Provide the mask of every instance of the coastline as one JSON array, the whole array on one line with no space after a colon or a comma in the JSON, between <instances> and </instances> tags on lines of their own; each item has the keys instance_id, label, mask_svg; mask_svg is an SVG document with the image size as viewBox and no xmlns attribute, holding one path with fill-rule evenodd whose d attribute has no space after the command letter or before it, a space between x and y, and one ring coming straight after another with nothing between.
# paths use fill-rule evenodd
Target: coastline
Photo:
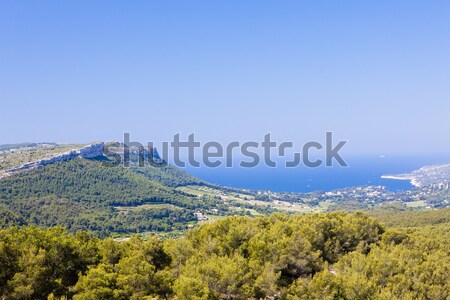
<instances>
[{"instance_id":1,"label":"coastline","mask_svg":"<svg viewBox=\"0 0 450 300\"><path fill-rule=\"evenodd\" d=\"M421 186L417 179L413 178L405 177L390 175L382 175L381 178L383 179L400 180L406 180L410 181L410 184L416 187L421 187Z\"/></svg>"}]
</instances>

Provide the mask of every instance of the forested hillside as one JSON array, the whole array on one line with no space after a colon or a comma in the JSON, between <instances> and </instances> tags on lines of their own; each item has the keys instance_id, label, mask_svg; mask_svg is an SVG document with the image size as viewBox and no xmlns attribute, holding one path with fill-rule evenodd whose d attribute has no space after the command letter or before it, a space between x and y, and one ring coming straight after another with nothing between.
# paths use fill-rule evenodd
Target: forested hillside
<instances>
[{"instance_id":1,"label":"forested hillside","mask_svg":"<svg viewBox=\"0 0 450 300\"><path fill-rule=\"evenodd\" d=\"M171 165L166 164L156 167L149 165L143 168L141 167L132 166L131 169L135 172L143 175L147 178L151 180L159 183L165 186L172 187L184 186L189 185L202 185L207 183Z\"/></svg>"},{"instance_id":2,"label":"forested hillside","mask_svg":"<svg viewBox=\"0 0 450 300\"><path fill-rule=\"evenodd\" d=\"M195 220L194 212L199 209L219 209L227 211L221 202L211 197L198 197L175 190L172 186L202 182L197 178L167 165L161 169L149 166L137 169L117 167L103 167L100 161L77 158L66 162L60 162L26 172L19 173L0 180L0 217L2 221L0 226L5 227L13 225L26 225L30 224L46 226L62 225L73 231L84 229L95 231L102 235L112 232L124 233L150 230L155 231L167 231L186 228L187 222ZM146 209L120 209L121 207L136 208L146 203ZM167 182L171 182L170 186L166 186Z\"/></svg>"},{"instance_id":3,"label":"forested hillside","mask_svg":"<svg viewBox=\"0 0 450 300\"><path fill-rule=\"evenodd\" d=\"M289 216L275 213L269 217L230 217L189 231L183 238L163 241L153 238L143 242L138 236L122 243L109 239L100 240L82 232L73 235L60 228L42 229L33 227L9 228L0 231L0 293L2 299L180 299L345 299L354 300L383 299L421 299L446 300L450 291L450 223L407 228L385 226L377 220L362 213L327 213ZM448 210L437 214L448 214Z\"/></svg>"},{"instance_id":4,"label":"forested hillside","mask_svg":"<svg viewBox=\"0 0 450 300\"><path fill-rule=\"evenodd\" d=\"M436 225L450 222L450 208L444 208L436 210L409 210L404 208L401 211L398 206L387 206L386 208L379 207L366 211L369 215L376 218L382 222L386 225L392 227L416 227L428 225Z\"/></svg>"}]
</instances>

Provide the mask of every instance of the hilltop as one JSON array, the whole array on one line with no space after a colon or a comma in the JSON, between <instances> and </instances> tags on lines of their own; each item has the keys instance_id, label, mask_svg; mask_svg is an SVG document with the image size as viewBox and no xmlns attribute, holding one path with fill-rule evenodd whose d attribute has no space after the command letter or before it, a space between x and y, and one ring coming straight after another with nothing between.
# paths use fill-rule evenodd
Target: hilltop
<instances>
[{"instance_id":1,"label":"hilltop","mask_svg":"<svg viewBox=\"0 0 450 300\"><path fill-rule=\"evenodd\" d=\"M179 232L202 222L231 215L255 215L274 211L264 201L250 202L256 200L249 193L239 189L227 188L206 182L162 161L159 165L146 164L140 167L133 156L130 167L111 165L109 158L103 155L103 141L94 143L62 145L50 143L5 145L0 155L1 159L0 180L0 227L4 228L15 225L36 225L50 227L59 225L67 227L69 231L90 230L101 236L111 235L122 236L136 233Z\"/></svg>"},{"instance_id":2,"label":"hilltop","mask_svg":"<svg viewBox=\"0 0 450 300\"><path fill-rule=\"evenodd\" d=\"M72 231L86 229L105 234L112 232L123 233L152 230L159 231L167 231L186 228L186 222L196 222L195 211L204 208L214 208L217 201L194 196L175 190L177 186L190 184L201 185L202 181L173 167L165 165L159 168L148 165L142 168L103 167L102 152L103 142L84 145L72 145L38 144L31 146L15 148L11 146L2 151L2 171L3 177L0 181L0 214L3 226L32 224L46 226L64 225Z\"/></svg>"}]
</instances>

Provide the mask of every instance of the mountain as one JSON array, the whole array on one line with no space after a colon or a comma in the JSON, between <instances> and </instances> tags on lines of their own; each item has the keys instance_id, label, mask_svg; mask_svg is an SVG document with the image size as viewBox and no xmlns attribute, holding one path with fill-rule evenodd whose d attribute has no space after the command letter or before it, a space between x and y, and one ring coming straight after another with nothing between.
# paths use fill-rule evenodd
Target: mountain
<instances>
[{"instance_id":1,"label":"mountain","mask_svg":"<svg viewBox=\"0 0 450 300\"><path fill-rule=\"evenodd\" d=\"M203 181L167 164L157 167L147 164L142 167L133 166L129 168L119 167L106 167L104 163L106 159L102 154L102 142L85 145L70 145L39 144L23 147L23 145L4 147L1 153L2 175L0 182L0 216L3 227L14 225L27 225L32 224L44 226L62 225L73 231L84 229L95 231L102 235L110 233L129 233L147 231L168 231L184 229L189 222L194 223L197 219L195 213L200 210L204 211L212 209L226 213L227 209L222 202L212 197L191 195L176 188L188 185L205 185Z\"/></svg>"}]
</instances>

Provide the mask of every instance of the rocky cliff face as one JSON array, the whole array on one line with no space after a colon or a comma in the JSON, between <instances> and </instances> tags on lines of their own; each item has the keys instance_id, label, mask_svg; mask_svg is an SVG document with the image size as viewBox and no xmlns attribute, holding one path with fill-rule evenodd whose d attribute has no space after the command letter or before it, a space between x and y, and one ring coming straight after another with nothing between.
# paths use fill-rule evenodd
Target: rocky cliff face
<instances>
[{"instance_id":1,"label":"rocky cliff face","mask_svg":"<svg viewBox=\"0 0 450 300\"><path fill-rule=\"evenodd\" d=\"M86 159L98 157L103 155L103 149L104 145L103 141L98 143L94 143L78 149L76 149L47 158L40 160L31 162L6 170L5 175L8 176L20 171L28 170L40 167L57 162L66 161L77 157L86 158Z\"/></svg>"}]
</instances>

